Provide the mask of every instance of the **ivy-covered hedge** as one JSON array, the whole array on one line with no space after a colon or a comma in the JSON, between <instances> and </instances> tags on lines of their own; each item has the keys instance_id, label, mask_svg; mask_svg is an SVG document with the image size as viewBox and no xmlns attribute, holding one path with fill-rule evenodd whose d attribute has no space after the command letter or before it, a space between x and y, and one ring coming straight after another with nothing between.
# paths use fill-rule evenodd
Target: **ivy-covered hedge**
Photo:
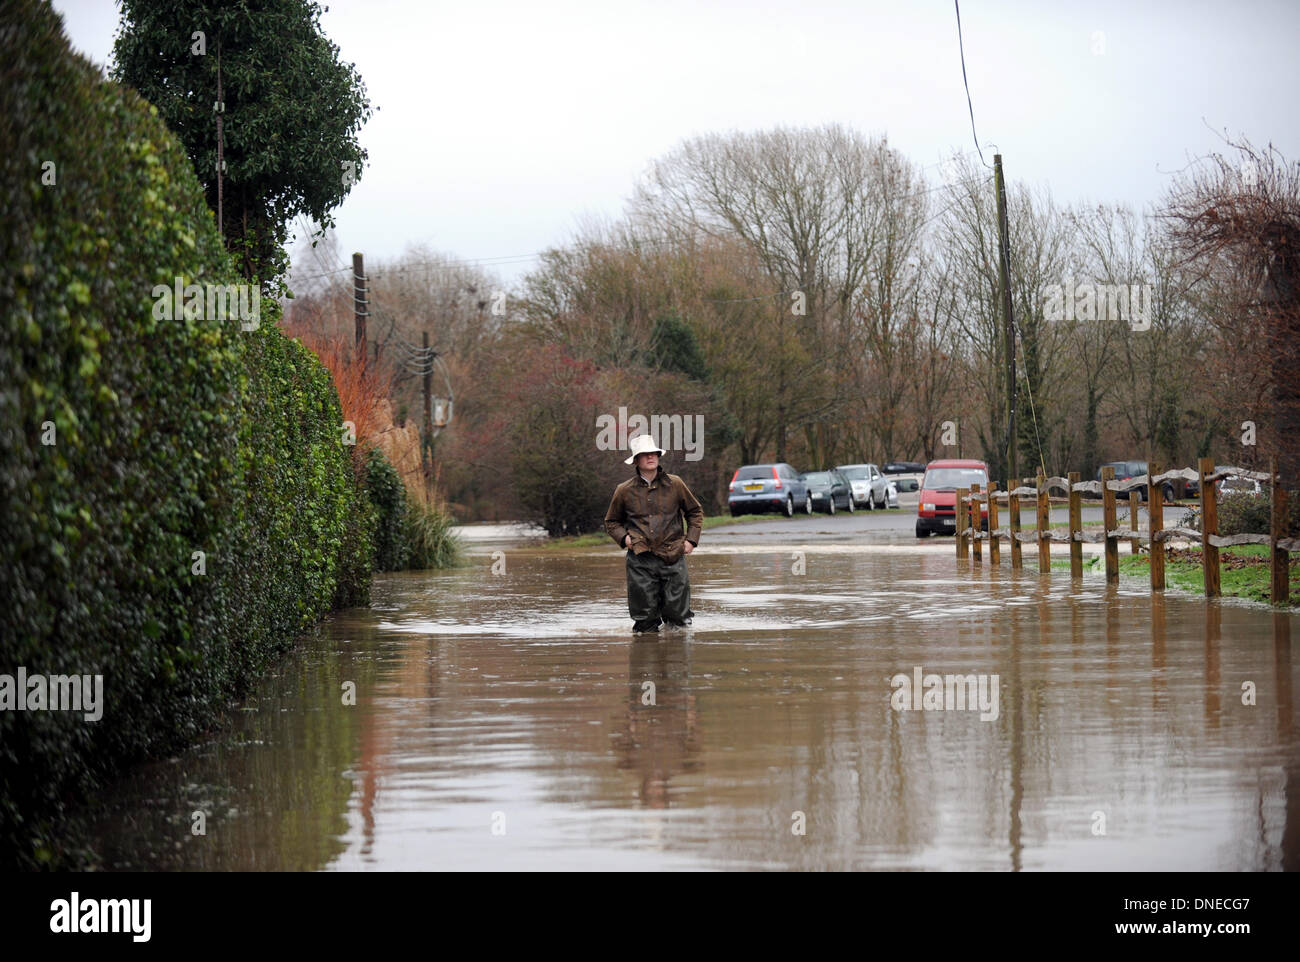
<instances>
[{"instance_id":1,"label":"ivy-covered hedge","mask_svg":"<svg viewBox=\"0 0 1300 962\"><path fill-rule=\"evenodd\" d=\"M213 724L214 715L264 664L336 602L364 601L370 572L372 516L344 443L338 400L327 372L312 354L278 330L275 302L264 297L256 330L241 330L240 320L156 313L155 285L239 283L186 155L149 105L71 52L49 4L15 0L0 20L0 144L0 256L0 592L0 674L103 675L104 705L98 722L71 711L0 711L0 866L78 863L78 853L62 849L61 816L129 761L182 743Z\"/></svg>"},{"instance_id":2,"label":"ivy-covered hedge","mask_svg":"<svg viewBox=\"0 0 1300 962\"><path fill-rule=\"evenodd\" d=\"M379 571L398 571L406 568L410 550L407 534L407 517L408 507L405 486L397 471L377 448L370 452L367 464L366 491L376 513L374 525L375 569Z\"/></svg>"}]
</instances>

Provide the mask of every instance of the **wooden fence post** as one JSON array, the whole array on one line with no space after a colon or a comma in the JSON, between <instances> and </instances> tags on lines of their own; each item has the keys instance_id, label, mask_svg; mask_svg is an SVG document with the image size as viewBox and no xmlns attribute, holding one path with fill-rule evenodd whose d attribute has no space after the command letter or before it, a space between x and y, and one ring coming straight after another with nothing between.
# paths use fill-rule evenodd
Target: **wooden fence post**
<instances>
[{"instance_id":1,"label":"wooden fence post","mask_svg":"<svg viewBox=\"0 0 1300 962\"><path fill-rule=\"evenodd\" d=\"M1105 573L1107 582L1118 582L1118 552L1117 539L1110 534L1116 527L1116 492L1109 487L1110 483L1114 478L1114 468L1110 466L1102 467L1103 523L1105 530Z\"/></svg>"},{"instance_id":2,"label":"wooden fence post","mask_svg":"<svg viewBox=\"0 0 1300 962\"><path fill-rule=\"evenodd\" d=\"M966 498L970 492L968 488L962 487L956 489L955 498L955 509L956 513L955 528L957 556L959 560L969 560L967 517L967 509Z\"/></svg>"},{"instance_id":3,"label":"wooden fence post","mask_svg":"<svg viewBox=\"0 0 1300 962\"><path fill-rule=\"evenodd\" d=\"M1009 500L1008 504L1010 540L1011 566L1013 570L1019 570L1022 566L1021 544L1018 538L1021 528L1019 495L1009 494ZM1020 487L1013 479L1009 484L1012 489Z\"/></svg>"},{"instance_id":4,"label":"wooden fence post","mask_svg":"<svg viewBox=\"0 0 1300 962\"><path fill-rule=\"evenodd\" d=\"M1200 475L1202 510L1202 543L1203 569L1206 598L1219 597L1220 591L1219 549L1210 543L1210 535L1217 535L1217 493L1215 482L1206 480L1214 473L1215 466L1213 458L1200 458L1198 464Z\"/></svg>"},{"instance_id":5,"label":"wooden fence post","mask_svg":"<svg viewBox=\"0 0 1300 962\"><path fill-rule=\"evenodd\" d=\"M1140 553L1140 543L1138 521L1138 516L1140 512L1140 495L1138 489L1132 489L1129 496L1130 526L1133 536L1130 541L1131 545L1131 554L1135 556ZM1151 486L1148 482L1148 491Z\"/></svg>"},{"instance_id":6,"label":"wooden fence post","mask_svg":"<svg viewBox=\"0 0 1300 962\"><path fill-rule=\"evenodd\" d=\"M1083 573L1082 564L1082 543L1074 536L1082 530L1081 514L1082 504L1082 493L1074 489L1080 478L1080 474L1076 472L1069 472L1068 479L1070 487L1068 512L1070 541L1069 546L1071 573L1072 578L1081 578Z\"/></svg>"},{"instance_id":7,"label":"wooden fence post","mask_svg":"<svg viewBox=\"0 0 1300 962\"><path fill-rule=\"evenodd\" d=\"M998 525L998 511L997 496L998 486L996 481L991 481L988 490L988 497L990 548L990 562L995 566L1000 565L1000 546L996 532Z\"/></svg>"},{"instance_id":8,"label":"wooden fence post","mask_svg":"<svg viewBox=\"0 0 1300 962\"><path fill-rule=\"evenodd\" d=\"M1163 542L1158 541L1158 536L1163 528L1163 498L1162 487L1155 483L1154 478L1160 473L1158 464L1153 462L1149 464L1149 498L1148 507L1149 519L1150 565L1151 587L1153 591L1163 591L1165 587L1165 548Z\"/></svg>"},{"instance_id":9,"label":"wooden fence post","mask_svg":"<svg viewBox=\"0 0 1300 962\"><path fill-rule=\"evenodd\" d=\"M1037 530L1039 573L1050 573L1050 529L1049 498L1045 475L1040 467L1037 476Z\"/></svg>"},{"instance_id":10,"label":"wooden fence post","mask_svg":"<svg viewBox=\"0 0 1300 962\"><path fill-rule=\"evenodd\" d=\"M1274 458L1270 460L1271 488L1271 524L1270 528L1271 584L1270 602L1276 606L1288 606L1290 601L1289 580L1289 551L1278 548L1278 541L1288 536L1288 506L1289 494L1282 486Z\"/></svg>"},{"instance_id":11,"label":"wooden fence post","mask_svg":"<svg viewBox=\"0 0 1300 962\"><path fill-rule=\"evenodd\" d=\"M971 487L971 502L970 506L973 559L977 562L982 561L982 548L979 537L982 526L982 511L979 499L981 488L980 483L973 483Z\"/></svg>"}]
</instances>

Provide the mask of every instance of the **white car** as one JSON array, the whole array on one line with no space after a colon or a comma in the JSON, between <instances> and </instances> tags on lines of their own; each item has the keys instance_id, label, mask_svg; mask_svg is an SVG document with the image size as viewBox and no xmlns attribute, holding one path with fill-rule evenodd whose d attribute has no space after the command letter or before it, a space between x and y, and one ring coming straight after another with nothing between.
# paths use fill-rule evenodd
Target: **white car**
<instances>
[{"instance_id":1,"label":"white car","mask_svg":"<svg viewBox=\"0 0 1300 962\"><path fill-rule=\"evenodd\" d=\"M1265 493L1257 480L1240 477L1229 477L1220 480L1218 490L1218 494L1246 494L1261 495Z\"/></svg>"},{"instance_id":2,"label":"white car","mask_svg":"<svg viewBox=\"0 0 1300 962\"><path fill-rule=\"evenodd\" d=\"M872 464L836 465L836 470L843 473L850 483L854 503L871 510L877 507L884 508L888 502L888 481L876 464Z\"/></svg>"}]
</instances>

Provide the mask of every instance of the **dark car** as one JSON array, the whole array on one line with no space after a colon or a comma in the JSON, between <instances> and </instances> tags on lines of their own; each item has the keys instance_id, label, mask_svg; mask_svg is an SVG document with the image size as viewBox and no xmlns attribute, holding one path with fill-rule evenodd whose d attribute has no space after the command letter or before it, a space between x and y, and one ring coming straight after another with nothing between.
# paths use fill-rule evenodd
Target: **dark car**
<instances>
[{"instance_id":1,"label":"dark car","mask_svg":"<svg viewBox=\"0 0 1300 962\"><path fill-rule=\"evenodd\" d=\"M826 471L806 472L802 477L808 487L814 506L817 510L823 510L833 515L840 506L852 514L855 509L851 485L846 475L837 469L831 469Z\"/></svg>"},{"instance_id":2,"label":"dark car","mask_svg":"<svg viewBox=\"0 0 1300 962\"><path fill-rule=\"evenodd\" d=\"M1109 466L1115 468L1115 480L1120 481L1130 480L1148 474L1148 465L1147 461L1132 460L1109 462L1098 468L1095 477L1097 481L1101 480L1102 468ZM1162 485L1162 501L1171 502L1175 500L1175 490L1171 482L1165 481ZM1137 489L1143 502L1147 501L1149 497L1148 486L1144 484ZM1127 500L1127 492L1117 492L1117 497L1121 500Z\"/></svg>"},{"instance_id":3,"label":"dark car","mask_svg":"<svg viewBox=\"0 0 1300 962\"><path fill-rule=\"evenodd\" d=\"M743 466L737 469L729 486L728 505L733 516L770 510L778 510L790 517L798 510L811 515L814 506L807 487L798 473L789 463L767 463Z\"/></svg>"},{"instance_id":4,"label":"dark car","mask_svg":"<svg viewBox=\"0 0 1300 962\"><path fill-rule=\"evenodd\" d=\"M887 464L881 469L884 474L923 474L927 465L915 462L892 462Z\"/></svg>"}]
</instances>

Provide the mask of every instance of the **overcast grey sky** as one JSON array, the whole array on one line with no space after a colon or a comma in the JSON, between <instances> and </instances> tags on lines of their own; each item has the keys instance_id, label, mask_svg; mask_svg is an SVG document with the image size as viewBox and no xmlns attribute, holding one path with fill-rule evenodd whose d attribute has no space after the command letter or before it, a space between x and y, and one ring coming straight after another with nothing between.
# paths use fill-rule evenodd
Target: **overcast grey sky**
<instances>
[{"instance_id":1,"label":"overcast grey sky","mask_svg":"<svg viewBox=\"0 0 1300 962\"><path fill-rule=\"evenodd\" d=\"M569 239L584 214L616 216L649 163L685 138L699 133L839 122L888 139L920 165L936 165L951 150L973 151L952 1L710 0L469 0L334 0L321 18L323 30L357 66L378 111L360 133L371 163L336 216L342 249L377 258L398 256L410 243L424 243L460 259L494 263L507 281L530 267L535 253ZM1290 160L1300 160L1300 114L1291 103L1300 87L1300 4L1295 0L995 3L970 0L961 6L966 62L980 144L1000 147L1009 179L1049 187L1058 202L1126 202L1139 208L1159 198L1171 175L1194 157L1224 146L1211 128L1278 146ZM108 64L119 15L112 0L55 0L74 46L100 64Z\"/></svg>"}]
</instances>

